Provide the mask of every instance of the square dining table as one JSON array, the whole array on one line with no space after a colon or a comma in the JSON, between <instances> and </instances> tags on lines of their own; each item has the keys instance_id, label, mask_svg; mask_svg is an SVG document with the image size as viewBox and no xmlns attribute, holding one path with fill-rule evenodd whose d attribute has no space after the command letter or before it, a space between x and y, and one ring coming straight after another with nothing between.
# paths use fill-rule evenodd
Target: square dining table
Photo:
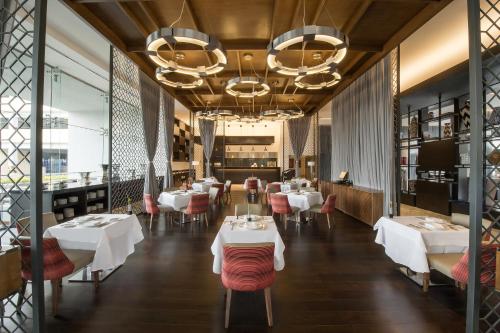
<instances>
[{"instance_id":1,"label":"square dining table","mask_svg":"<svg viewBox=\"0 0 500 333\"><path fill-rule=\"evenodd\" d=\"M434 218L419 216L400 216L392 218L386 217L381 217L373 227L377 232L375 242L384 246L386 254L395 262L409 268L413 271L419 273L428 273L430 270L427 259L427 254L434 253L462 253L467 250L469 243L469 229L449 222Z\"/></svg>"},{"instance_id":2,"label":"square dining table","mask_svg":"<svg viewBox=\"0 0 500 333\"><path fill-rule=\"evenodd\" d=\"M221 274L223 258L223 249L224 245L234 243L246 243L250 244L255 243L275 243L274 256L274 267L277 272L281 270L285 267L284 254L285 246L272 216L263 216L260 221L264 224L265 228L255 230L245 227L245 221L243 216L226 216L215 238L211 247L211 251L214 256L213 267L213 272L217 274Z\"/></svg>"},{"instance_id":3,"label":"square dining table","mask_svg":"<svg viewBox=\"0 0 500 333\"><path fill-rule=\"evenodd\" d=\"M85 216L89 219L76 218L71 221L53 226L49 228L45 231L43 236L56 238L59 244L62 249L85 250L95 251L94 259L91 266L92 271L107 270L112 269L124 264L127 257L135 251L135 245L144 239L141 226L136 215L116 214L93 214Z\"/></svg>"},{"instance_id":4,"label":"square dining table","mask_svg":"<svg viewBox=\"0 0 500 333\"><path fill-rule=\"evenodd\" d=\"M302 212L309 210L312 207L316 205L322 205L324 200L321 192L316 191L312 192L300 191L301 192L293 191L288 192L280 192L276 194L287 195L289 204L292 207L297 207Z\"/></svg>"},{"instance_id":5,"label":"square dining table","mask_svg":"<svg viewBox=\"0 0 500 333\"><path fill-rule=\"evenodd\" d=\"M158 199L158 203L162 205L167 206L174 208L174 210L179 211L183 208L187 207L191 197L196 194L202 194L204 193L199 191L193 190L175 190L177 191L163 192L161 193Z\"/></svg>"}]
</instances>

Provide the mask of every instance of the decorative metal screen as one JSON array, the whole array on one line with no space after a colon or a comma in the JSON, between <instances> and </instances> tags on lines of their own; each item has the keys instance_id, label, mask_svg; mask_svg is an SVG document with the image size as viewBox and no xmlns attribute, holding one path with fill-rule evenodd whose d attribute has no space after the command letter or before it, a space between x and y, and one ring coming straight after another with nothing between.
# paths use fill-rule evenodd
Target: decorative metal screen
<instances>
[{"instance_id":1,"label":"decorative metal screen","mask_svg":"<svg viewBox=\"0 0 500 333\"><path fill-rule=\"evenodd\" d=\"M20 218L30 216L29 205L30 199L29 186L30 176L29 172L30 156L29 146L30 142L30 125L32 64L34 7L35 1L3 1L0 10L0 68L1 78L0 89L1 93L0 120L0 170L1 176L0 191L1 195L0 208L0 239L2 244L9 244L11 239L16 240L18 236L16 226ZM17 293L1 301L0 312L0 332L27 332L33 321L26 314L32 312L31 296L26 298L19 314L15 310L15 305L18 299Z\"/></svg>"},{"instance_id":2,"label":"decorative metal screen","mask_svg":"<svg viewBox=\"0 0 500 333\"><path fill-rule=\"evenodd\" d=\"M121 52L113 48L112 55L112 75L111 136L112 164L111 168L112 176L112 210L116 213L126 211L129 197L132 202L133 213L139 213L143 211L143 204L144 180L147 162L147 158L144 137L142 111L139 92L139 70L136 64ZM166 168L165 137L165 129L163 121L165 115L160 107L158 144L156 153L153 161L158 179L158 184L161 188Z\"/></svg>"},{"instance_id":3,"label":"decorative metal screen","mask_svg":"<svg viewBox=\"0 0 500 333\"><path fill-rule=\"evenodd\" d=\"M480 17L481 27L481 43L483 55L484 125L484 216L492 222L491 226L483 223L483 242L493 245L500 245L500 164L493 157L500 152L500 126L498 119L500 112L500 55L498 51L500 47L500 0L483 0L481 4L481 13ZM494 286L495 273L488 275L488 267L494 267L496 258L493 256L487 259L483 256L481 271L482 277L488 277L489 281L482 281L481 302L479 317L479 332L500 332L500 292Z\"/></svg>"}]
</instances>

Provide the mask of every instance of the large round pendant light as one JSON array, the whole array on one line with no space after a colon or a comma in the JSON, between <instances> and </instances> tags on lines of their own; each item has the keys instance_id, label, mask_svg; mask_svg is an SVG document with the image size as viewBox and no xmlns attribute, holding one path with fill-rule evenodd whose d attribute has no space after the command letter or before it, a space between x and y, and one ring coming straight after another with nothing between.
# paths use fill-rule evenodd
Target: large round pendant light
<instances>
[{"instance_id":1,"label":"large round pendant light","mask_svg":"<svg viewBox=\"0 0 500 333\"><path fill-rule=\"evenodd\" d=\"M148 35L146 42L147 53L151 60L161 67L171 72L175 72L196 77L202 77L215 74L223 70L227 63L227 58L226 54L217 38L192 29L164 27ZM161 56L160 52L160 48L167 44L173 49L177 43L186 43L198 46L213 53L217 59L215 63L209 66L202 66L190 67L178 64L176 61L167 59Z\"/></svg>"},{"instance_id":2,"label":"large round pendant light","mask_svg":"<svg viewBox=\"0 0 500 333\"><path fill-rule=\"evenodd\" d=\"M267 63L270 69L284 75L293 76L310 75L333 70L346 56L348 44L348 38L340 31L333 27L310 25L289 31L277 37L269 44L268 48ZM292 45L310 41L318 41L330 44L335 52L330 56L319 64L312 66L303 66L294 68L286 66L277 60L277 55L286 48Z\"/></svg>"},{"instance_id":3,"label":"large round pendant light","mask_svg":"<svg viewBox=\"0 0 500 333\"><path fill-rule=\"evenodd\" d=\"M294 82L297 87L302 89L313 90L317 90L334 86L341 81L341 76L336 69L317 74L319 75L330 78L318 83L310 83L303 80L308 76L304 75L300 75L295 78Z\"/></svg>"},{"instance_id":4,"label":"large round pendant light","mask_svg":"<svg viewBox=\"0 0 500 333\"><path fill-rule=\"evenodd\" d=\"M236 97L247 98L252 98L256 97L263 96L269 93L270 89L269 85L262 78L251 76L247 76L243 77L235 77L229 80L227 84L225 89L226 93ZM245 84L249 84L253 87L252 91L248 92L241 91L236 89L236 85L242 85Z\"/></svg>"},{"instance_id":5,"label":"large round pendant light","mask_svg":"<svg viewBox=\"0 0 500 333\"><path fill-rule=\"evenodd\" d=\"M167 75L174 72L167 69L161 68L157 68L155 73L156 75L156 79L166 85L171 87L183 89L193 89L198 87L203 84L203 79L189 75L188 78L190 78L191 82L186 82L174 81L167 78Z\"/></svg>"}]
</instances>

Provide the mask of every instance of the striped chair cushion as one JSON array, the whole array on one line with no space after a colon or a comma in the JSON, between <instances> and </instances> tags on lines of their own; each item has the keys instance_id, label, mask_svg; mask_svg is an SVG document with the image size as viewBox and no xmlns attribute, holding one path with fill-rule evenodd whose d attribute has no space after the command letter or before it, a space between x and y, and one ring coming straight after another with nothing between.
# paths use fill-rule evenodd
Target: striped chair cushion
<instances>
[{"instance_id":1,"label":"striped chair cushion","mask_svg":"<svg viewBox=\"0 0 500 333\"><path fill-rule=\"evenodd\" d=\"M267 200L269 204L271 202L271 198L270 197L272 193L277 193L281 191L281 184L269 183L271 184L267 184L266 190L267 196Z\"/></svg>"},{"instance_id":2,"label":"striped chair cushion","mask_svg":"<svg viewBox=\"0 0 500 333\"><path fill-rule=\"evenodd\" d=\"M274 243L269 245L253 246L244 246L246 245L237 246L225 245L223 251L222 282L225 288L227 288L238 291L254 291L266 288L272 285L275 279L274 260Z\"/></svg>"},{"instance_id":3,"label":"striped chair cushion","mask_svg":"<svg viewBox=\"0 0 500 333\"><path fill-rule=\"evenodd\" d=\"M484 285L492 286L495 284L496 270L496 252L500 245L500 244L490 244L486 245L481 245L481 253L480 264L481 270L480 279L480 283ZM462 257L457 264L454 265L452 269L452 276L456 281L467 284L468 279L468 268L469 252L467 251Z\"/></svg>"},{"instance_id":4,"label":"striped chair cushion","mask_svg":"<svg viewBox=\"0 0 500 333\"><path fill-rule=\"evenodd\" d=\"M68 259L60 248L57 239L53 238L43 238L42 248L43 246L43 262L44 280L53 280L60 279L72 273L75 267L73 263ZM16 241L18 241L22 246L22 271L21 273L24 280L32 280L30 239L23 237Z\"/></svg>"},{"instance_id":5,"label":"striped chair cushion","mask_svg":"<svg viewBox=\"0 0 500 333\"><path fill-rule=\"evenodd\" d=\"M326 200L321 209L321 213L327 214L331 214L333 213L335 209L336 195L334 194L329 194Z\"/></svg>"},{"instance_id":6,"label":"striped chair cushion","mask_svg":"<svg viewBox=\"0 0 500 333\"><path fill-rule=\"evenodd\" d=\"M257 190L258 188L258 180L256 179L248 179L247 182L247 189L250 190Z\"/></svg>"},{"instance_id":7,"label":"striped chair cushion","mask_svg":"<svg viewBox=\"0 0 500 333\"><path fill-rule=\"evenodd\" d=\"M146 210L147 213L150 214L154 215L159 214L160 211L158 207L154 201L152 196L153 195L144 193L144 197L143 197Z\"/></svg>"},{"instance_id":8,"label":"striped chair cushion","mask_svg":"<svg viewBox=\"0 0 500 333\"><path fill-rule=\"evenodd\" d=\"M292 210L290 206L288 201L288 197L286 195L278 194L271 194L271 204L273 213L284 214L291 214Z\"/></svg>"},{"instance_id":9,"label":"striped chair cushion","mask_svg":"<svg viewBox=\"0 0 500 333\"><path fill-rule=\"evenodd\" d=\"M209 203L209 195L206 193L202 194L199 194L191 196L190 200L187 207L185 211L185 213L189 215L194 214L200 214L204 213L208 211Z\"/></svg>"}]
</instances>

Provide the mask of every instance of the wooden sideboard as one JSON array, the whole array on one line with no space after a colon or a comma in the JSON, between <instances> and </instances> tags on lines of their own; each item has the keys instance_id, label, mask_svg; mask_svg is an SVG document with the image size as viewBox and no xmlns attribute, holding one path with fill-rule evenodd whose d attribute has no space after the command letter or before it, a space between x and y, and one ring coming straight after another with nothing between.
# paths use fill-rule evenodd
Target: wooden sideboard
<instances>
[{"instance_id":1,"label":"wooden sideboard","mask_svg":"<svg viewBox=\"0 0 500 333\"><path fill-rule=\"evenodd\" d=\"M331 182L321 181L320 184L320 190L325 198L328 194L332 193L337 195L336 204L336 208L344 213L353 217L371 226L373 226L383 214L383 202L384 200L383 191L359 186L350 186Z\"/></svg>"}]
</instances>

